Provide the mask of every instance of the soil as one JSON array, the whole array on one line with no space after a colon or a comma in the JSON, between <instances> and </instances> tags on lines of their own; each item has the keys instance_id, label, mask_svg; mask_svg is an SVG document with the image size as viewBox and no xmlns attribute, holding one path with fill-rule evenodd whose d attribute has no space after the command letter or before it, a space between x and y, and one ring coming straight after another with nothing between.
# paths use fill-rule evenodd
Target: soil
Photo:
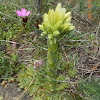
<instances>
[{"instance_id":1,"label":"soil","mask_svg":"<svg viewBox=\"0 0 100 100\"><path fill-rule=\"evenodd\" d=\"M2 83L0 83L0 100L17 100L19 99L18 98L24 91L25 90L20 89L16 83L17 82L12 82L14 83L9 83L5 89L3 85L2 87ZM21 100L32 100L31 97L30 98L27 92L18 100Z\"/></svg>"}]
</instances>

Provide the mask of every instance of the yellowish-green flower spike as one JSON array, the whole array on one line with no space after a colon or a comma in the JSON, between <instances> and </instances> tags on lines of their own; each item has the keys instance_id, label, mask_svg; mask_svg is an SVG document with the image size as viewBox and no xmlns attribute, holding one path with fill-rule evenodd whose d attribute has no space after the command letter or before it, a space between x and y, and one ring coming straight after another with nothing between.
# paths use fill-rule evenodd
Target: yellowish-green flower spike
<instances>
[{"instance_id":1,"label":"yellowish-green flower spike","mask_svg":"<svg viewBox=\"0 0 100 100\"><path fill-rule=\"evenodd\" d=\"M47 57L48 61L47 68L48 76L52 77L50 78L55 78L56 68L58 66L56 66L58 59L59 61L58 48L58 38L60 38L64 35L69 33L68 32L72 31L75 27L71 24L71 12L66 13L66 9L61 7L61 3L58 3L58 4L55 10L51 9L50 9L48 13L45 13L43 17L43 21L42 25L39 25L39 29L43 31L41 34L43 36L48 36L48 42L47 40L48 48ZM54 81L50 83L54 83L54 87L53 85L54 88L55 86L56 85Z\"/></svg>"},{"instance_id":2,"label":"yellowish-green flower spike","mask_svg":"<svg viewBox=\"0 0 100 100\"><path fill-rule=\"evenodd\" d=\"M61 7L61 3L58 3L57 7L56 7L55 11L52 9L50 9L48 13L45 13L43 17L43 21L42 25L39 25L39 29L46 33L45 35L44 33L44 37L46 34L52 34L53 36L51 37L56 37L57 39L58 35L63 36L59 34L61 34L65 35L66 34L74 29L75 27L71 25L71 12L67 12L66 14L66 9ZM48 37L50 40L51 35L46 35L50 37Z\"/></svg>"}]
</instances>

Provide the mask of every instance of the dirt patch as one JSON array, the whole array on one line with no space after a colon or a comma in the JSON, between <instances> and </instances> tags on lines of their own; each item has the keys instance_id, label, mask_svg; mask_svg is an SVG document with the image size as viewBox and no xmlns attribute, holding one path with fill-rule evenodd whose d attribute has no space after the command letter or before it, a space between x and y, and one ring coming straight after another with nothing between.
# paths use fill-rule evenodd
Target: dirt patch
<instances>
[{"instance_id":1,"label":"dirt patch","mask_svg":"<svg viewBox=\"0 0 100 100\"><path fill-rule=\"evenodd\" d=\"M25 91L21 89L20 90L16 83L9 83L5 89L2 85L2 83L0 83L0 100L18 100L17 98ZM21 97L21 99L20 100L32 100L31 96L30 98L27 92Z\"/></svg>"}]
</instances>

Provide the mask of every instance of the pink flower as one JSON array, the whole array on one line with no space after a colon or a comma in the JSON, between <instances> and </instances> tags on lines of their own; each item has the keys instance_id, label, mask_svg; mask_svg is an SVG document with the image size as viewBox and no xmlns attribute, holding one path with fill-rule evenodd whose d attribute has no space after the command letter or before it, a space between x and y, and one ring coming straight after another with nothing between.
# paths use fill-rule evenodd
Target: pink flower
<instances>
[{"instance_id":1,"label":"pink flower","mask_svg":"<svg viewBox=\"0 0 100 100\"><path fill-rule=\"evenodd\" d=\"M43 62L45 61L41 60L37 62L35 62L34 69L36 69L38 67L43 66Z\"/></svg>"},{"instance_id":2,"label":"pink flower","mask_svg":"<svg viewBox=\"0 0 100 100\"><path fill-rule=\"evenodd\" d=\"M39 63L40 65L43 64L43 60L40 60Z\"/></svg>"},{"instance_id":3,"label":"pink flower","mask_svg":"<svg viewBox=\"0 0 100 100\"><path fill-rule=\"evenodd\" d=\"M31 12L29 10L26 14L26 9L24 8L22 8L21 11L17 10L16 12L18 17L19 16L24 17L29 15Z\"/></svg>"},{"instance_id":4,"label":"pink flower","mask_svg":"<svg viewBox=\"0 0 100 100\"><path fill-rule=\"evenodd\" d=\"M34 66L34 69L36 69L36 66Z\"/></svg>"}]
</instances>

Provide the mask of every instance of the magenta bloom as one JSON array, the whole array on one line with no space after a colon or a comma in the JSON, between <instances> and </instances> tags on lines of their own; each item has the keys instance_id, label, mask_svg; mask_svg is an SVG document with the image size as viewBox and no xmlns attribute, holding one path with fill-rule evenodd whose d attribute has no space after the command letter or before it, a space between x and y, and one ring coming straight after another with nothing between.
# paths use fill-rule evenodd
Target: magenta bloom
<instances>
[{"instance_id":1,"label":"magenta bloom","mask_svg":"<svg viewBox=\"0 0 100 100\"><path fill-rule=\"evenodd\" d=\"M40 60L39 63L40 65L43 64L43 60Z\"/></svg>"},{"instance_id":2,"label":"magenta bloom","mask_svg":"<svg viewBox=\"0 0 100 100\"><path fill-rule=\"evenodd\" d=\"M34 66L34 69L36 69L36 66Z\"/></svg>"},{"instance_id":3,"label":"magenta bloom","mask_svg":"<svg viewBox=\"0 0 100 100\"><path fill-rule=\"evenodd\" d=\"M43 66L43 62L45 61L41 60L37 62L35 62L34 69L36 69L38 67Z\"/></svg>"},{"instance_id":4,"label":"magenta bloom","mask_svg":"<svg viewBox=\"0 0 100 100\"><path fill-rule=\"evenodd\" d=\"M26 14L26 9L24 8L22 8L21 11L17 10L16 12L18 17L19 16L24 17L29 15L30 13L30 12L29 10Z\"/></svg>"}]
</instances>

